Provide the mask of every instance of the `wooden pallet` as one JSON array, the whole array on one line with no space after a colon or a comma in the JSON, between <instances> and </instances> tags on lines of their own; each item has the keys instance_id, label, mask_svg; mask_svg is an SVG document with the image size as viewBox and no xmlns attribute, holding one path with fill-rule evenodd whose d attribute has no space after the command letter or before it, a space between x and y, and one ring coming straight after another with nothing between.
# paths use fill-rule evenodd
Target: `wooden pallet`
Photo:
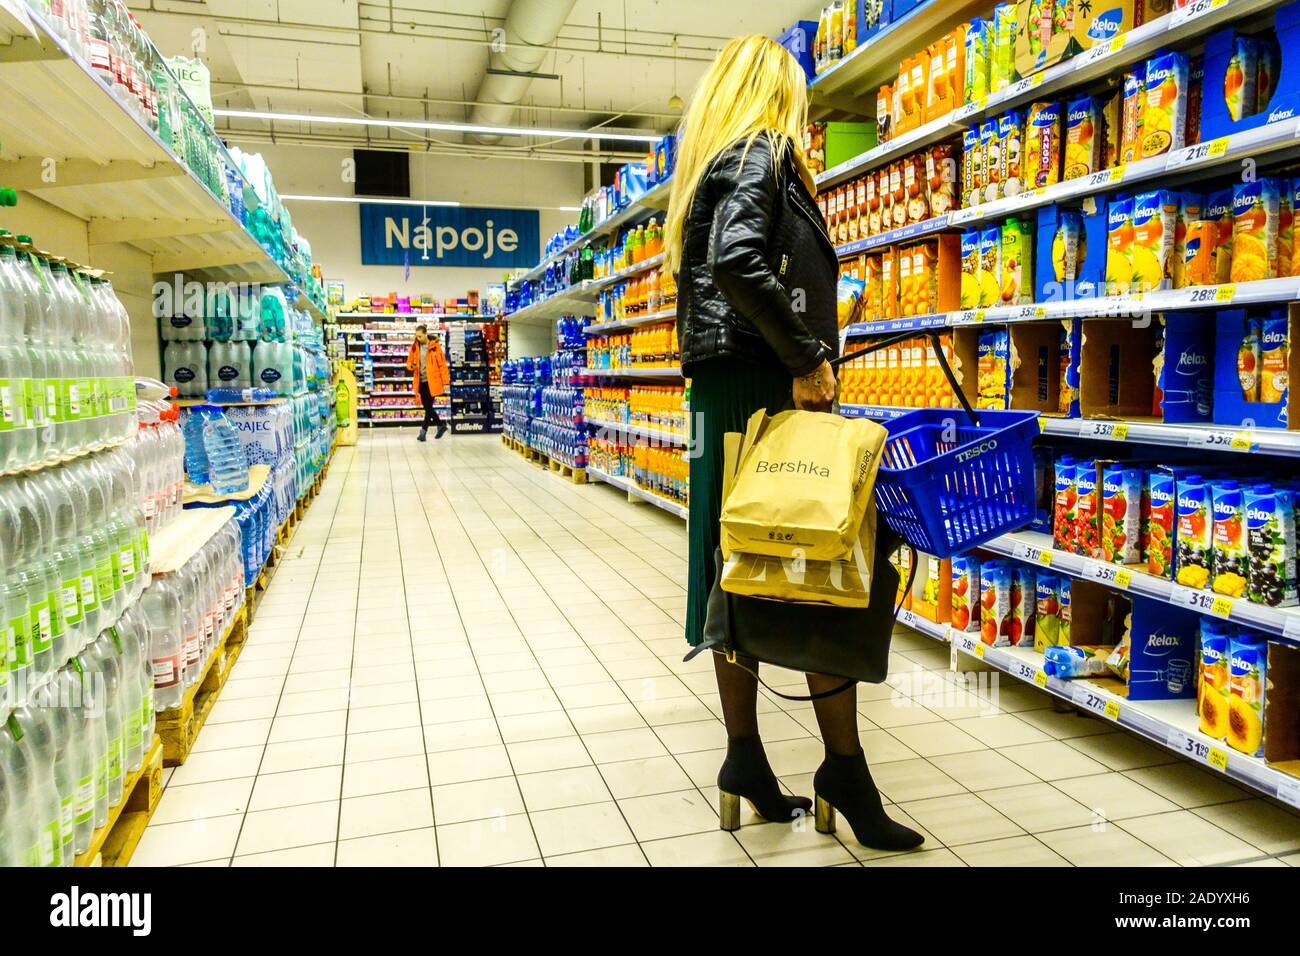
<instances>
[{"instance_id":1,"label":"wooden pallet","mask_svg":"<svg viewBox=\"0 0 1300 956\"><path fill-rule=\"evenodd\" d=\"M550 470L567 478L574 484L584 484L588 481L585 468L576 468L558 459L548 458Z\"/></svg>"},{"instance_id":2,"label":"wooden pallet","mask_svg":"<svg viewBox=\"0 0 1300 956\"><path fill-rule=\"evenodd\" d=\"M183 764L190 754L204 724L245 644L247 637L247 610L241 608L212 655L200 680L186 690L180 706L173 710L158 713L157 730L162 740L164 765L171 766Z\"/></svg>"},{"instance_id":3,"label":"wooden pallet","mask_svg":"<svg viewBox=\"0 0 1300 956\"><path fill-rule=\"evenodd\" d=\"M110 809L106 826L95 831L88 849L76 857L75 866L123 867L127 865L161 797L163 786L164 747L161 738L155 733L140 769L127 775L124 781L122 801Z\"/></svg>"}]
</instances>

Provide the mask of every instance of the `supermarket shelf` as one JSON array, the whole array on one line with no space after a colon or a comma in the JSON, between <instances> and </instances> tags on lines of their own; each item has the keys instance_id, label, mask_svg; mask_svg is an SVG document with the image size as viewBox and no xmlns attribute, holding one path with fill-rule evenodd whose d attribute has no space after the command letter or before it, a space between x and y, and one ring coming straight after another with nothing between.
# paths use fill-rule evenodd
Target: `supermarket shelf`
<instances>
[{"instance_id":1,"label":"supermarket shelf","mask_svg":"<svg viewBox=\"0 0 1300 956\"><path fill-rule=\"evenodd\" d=\"M1053 548L1050 534L1022 531L1001 536L981 546L989 551L1032 564L1050 567L1053 571L1105 584L1137 595L1252 627L1288 642L1300 643L1300 608L1280 609L1215 594L1209 590L1190 588L1140 570L1082 557Z\"/></svg>"},{"instance_id":2,"label":"supermarket shelf","mask_svg":"<svg viewBox=\"0 0 1300 956\"><path fill-rule=\"evenodd\" d=\"M589 477L593 477L622 490L629 494L648 502L684 520L688 518L688 509L679 503L669 500L642 488L629 478L612 476L595 468L588 464L586 471Z\"/></svg>"},{"instance_id":3,"label":"supermarket shelf","mask_svg":"<svg viewBox=\"0 0 1300 956\"><path fill-rule=\"evenodd\" d=\"M686 447L688 443L688 439L665 430L644 426L622 423L594 418L589 416L585 419L587 424L606 431L621 433L630 436L645 438L662 445Z\"/></svg>"},{"instance_id":4,"label":"supermarket shelf","mask_svg":"<svg viewBox=\"0 0 1300 956\"><path fill-rule=\"evenodd\" d=\"M886 246L922 237L948 228L956 223L950 223L952 213L910 224L835 247L838 258L844 258Z\"/></svg>"},{"instance_id":5,"label":"supermarket shelf","mask_svg":"<svg viewBox=\"0 0 1300 956\"><path fill-rule=\"evenodd\" d=\"M570 314L591 316L595 314L595 302L600 292L629 278L651 270L662 263L663 258L661 254L600 279L587 280L558 292L508 315L508 320L523 323L546 321Z\"/></svg>"},{"instance_id":6,"label":"supermarket shelf","mask_svg":"<svg viewBox=\"0 0 1300 956\"><path fill-rule=\"evenodd\" d=\"M341 312L334 315L335 319L360 319L387 322L417 324L421 321L430 321L439 322L449 320L491 321L501 317L495 314L404 313ZM356 332L365 330L346 329L345 332ZM400 329L391 331L405 331Z\"/></svg>"},{"instance_id":7,"label":"supermarket shelf","mask_svg":"<svg viewBox=\"0 0 1300 956\"><path fill-rule=\"evenodd\" d=\"M892 160L958 134L971 123L1038 99L1055 97L1064 90L1085 85L1145 59L1160 49L1209 33L1231 20L1238 22L1256 13L1282 6L1281 0L1210 0L1207 4L1175 11L1143 25L988 96L965 104L945 115L819 174L816 178L819 187L833 186Z\"/></svg>"},{"instance_id":8,"label":"supermarket shelf","mask_svg":"<svg viewBox=\"0 0 1300 956\"><path fill-rule=\"evenodd\" d=\"M948 624L935 622L923 617L908 609L901 609L898 614L897 622L930 637L945 643L950 642L950 629Z\"/></svg>"},{"instance_id":9,"label":"supermarket shelf","mask_svg":"<svg viewBox=\"0 0 1300 956\"><path fill-rule=\"evenodd\" d=\"M587 294L595 295L606 289L630 278L653 270L662 264L665 255L661 253L657 255L625 268L602 278L584 281L581 289Z\"/></svg>"},{"instance_id":10,"label":"supermarket shelf","mask_svg":"<svg viewBox=\"0 0 1300 956\"><path fill-rule=\"evenodd\" d=\"M1110 721L1157 744L1294 807L1300 807L1300 780L1268 766L1262 759L1243 754L1199 732L1194 699L1141 702L1131 702L1097 683L1086 680L1064 680L1049 676L1043 670L1044 656L1027 648L991 647L984 645L974 633L953 633L951 642L957 650L1017 679L1036 686L1059 698L1070 702L1097 718Z\"/></svg>"},{"instance_id":11,"label":"supermarket shelf","mask_svg":"<svg viewBox=\"0 0 1300 956\"><path fill-rule=\"evenodd\" d=\"M300 310L308 312L317 324L325 324L331 321L330 317L327 312L323 310L303 292L298 291L294 306Z\"/></svg>"},{"instance_id":12,"label":"supermarket shelf","mask_svg":"<svg viewBox=\"0 0 1300 956\"><path fill-rule=\"evenodd\" d=\"M882 406L871 405L841 404L838 409L842 416L852 418L867 418L881 420L892 420L919 409L908 407Z\"/></svg>"},{"instance_id":13,"label":"supermarket shelf","mask_svg":"<svg viewBox=\"0 0 1300 956\"><path fill-rule=\"evenodd\" d=\"M69 46L34 15L29 29L9 5L0 5L0 98L5 104L5 137L0 152L0 183L27 192L88 223L90 246L124 242L150 255L154 274L183 272L201 280L280 284L291 278L173 151L116 98L99 77L72 52ZM54 180L48 181L47 158L56 159Z\"/></svg>"},{"instance_id":14,"label":"supermarket shelf","mask_svg":"<svg viewBox=\"0 0 1300 956\"><path fill-rule=\"evenodd\" d=\"M883 83L892 80L897 74L900 61L973 16L988 14L987 0L936 0L923 5L887 26L860 44L855 50L819 75L808 85L812 119L820 119L837 112L860 116L875 116L875 91Z\"/></svg>"},{"instance_id":15,"label":"supermarket shelf","mask_svg":"<svg viewBox=\"0 0 1300 956\"><path fill-rule=\"evenodd\" d=\"M680 368L643 368L621 369L596 369L588 368L584 370L584 374L592 377L603 378L623 378L628 379L679 380L683 378Z\"/></svg>"},{"instance_id":16,"label":"supermarket shelf","mask_svg":"<svg viewBox=\"0 0 1300 956\"><path fill-rule=\"evenodd\" d=\"M843 334L850 338L947 327L950 323L949 313L937 313L933 314L851 324L843 329Z\"/></svg>"},{"instance_id":17,"label":"supermarket shelf","mask_svg":"<svg viewBox=\"0 0 1300 956\"><path fill-rule=\"evenodd\" d=\"M1300 432L1277 428L1239 429L1221 425L1169 424L1151 421L1125 421L1086 419L1065 419L1045 416L1039 420L1042 433L1054 436L1175 447L1184 446L1216 451L1300 457Z\"/></svg>"},{"instance_id":18,"label":"supermarket shelf","mask_svg":"<svg viewBox=\"0 0 1300 956\"><path fill-rule=\"evenodd\" d=\"M602 323L596 323L585 327L584 332L592 335L601 334L651 325L667 321L675 318L677 314L676 306L674 307L645 315Z\"/></svg>"}]
</instances>

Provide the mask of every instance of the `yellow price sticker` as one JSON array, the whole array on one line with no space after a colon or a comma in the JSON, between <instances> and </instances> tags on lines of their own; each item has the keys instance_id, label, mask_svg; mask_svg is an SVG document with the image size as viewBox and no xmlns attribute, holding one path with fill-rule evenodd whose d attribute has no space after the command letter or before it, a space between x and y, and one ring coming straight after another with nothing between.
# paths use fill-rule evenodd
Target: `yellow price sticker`
<instances>
[{"instance_id":1,"label":"yellow price sticker","mask_svg":"<svg viewBox=\"0 0 1300 956\"><path fill-rule=\"evenodd\" d=\"M1210 613L1215 616L1226 618L1230 616L1233 605L1233 600L1225 596L1219 596L1214 598L1210 609Z\"/></svg>"},{"instance_id":2,"label":"yellow price sticker","mask_svg":"<svg viewBox=\"0 0 1300 956\"><path fill-rule=\"evenodd\" d=\"M1117 570L1114 582L1117 587L1124 589L1129 588L1132 580L1132 571L1125 569Z\"/></svg>"},{"instance_id":3,"label":"yellow price sticker","mask_svg":"<svg viewBox=\"0 0 1300 956\"><path fill-rule=\"evenodd\" d=\"M1215 301L1220 303L1231 302L1235 297L1235 285L1231 284L1225 284L1218 287L1215 294Z\"/></svg>"},{"instance_id":4,"label":"yellow price sticker","mask_svg":"<svg viewBox=\"0 0 1300 956\"><path fill-rule=\"evenodd\" d=\"M1040 433L1046 432L1046 426L1047 422L1044 416L1040 415L1038 419L1038 424Z\"/></svg>"},{"instance_id":5,"label":"yellow price sticker","mask_svg":"<svg viewBox=\"0 0 1300 956\"><path fill-rule=\"evenodd\" d=\"M981 309L976 311L971 319L975 323L983 323L986 318L986 311Z\"/></svg>"},{"instance_id":6,"label":"yellow price sticker","mask_svg":"<svg viewBox=\"0 0 1300 956\"><path fill-rule=\"evenodd\" d=\"M1039 554L1039 563L1045 567L1051 567L1052 565L1053 551L1045 549Z\"/></svg>"},{"instance_id":7,"label":"yellow price sticker","mask_svg":"<svg viewBox=\"0 0 1300 956\"><path fill-rule=\"evenodd\" d=\"M1113 720L1118 721L1121 709L1120 705L1117 701L1111 700L1106 703L1104 710L1105 716Z\"/></svg>"},{"instance_id":8,"label":"yellow price sticker","mask_svg":"<svg viewBox=\"0 0 1300 956\"><path fill-rule=\"evenodd\" d=\"M1228 147L1228 137L1221 137L1209 143L1208 155L1211 157L1221 157L1225 155Z\"/></svg>"},{"instance_id":9,"label":"yellow price sticker","mask_svg":"<svg viewBox=\"0 0 1300 956\"><path fill-rule=\"evenodd\" d=\"M1250 451L1254 449L1255 445L1250 432L1237 432L1233 437L1231 441L1230 447L1235 450L1242 451Z\"/></svg>"},{"instance_id":10,"label":"yellow price sticker","mask_svg":"<svg viewBox=\"0 0 1300 956\"><path fill-rule=\"evenodd\" d=\"M1045 671L1040 669L1035 671L1034 676L1034 684L1041 688L1046 688L1048 679Z\"/></svg>"},{"instance_id":11,"label":"yellow price sticker","mask_svg":"<svg viewBox=\"0 0 1300 956\"><path fill-rule=\"evenodd\" d=\"M975 643L973 649L974 657L982 659L985 655L985 645L982 643Z\"/></svg>"},{"instance_id":12,"label":"yellow price sticker","mask_svg":"<svg viewBox=\"0 0 1300 956\"><path fill-rule=\"evenodd\" d=\"M1122 440L1126 439L1129 431L1129 425L1126 423L1117 423L1114 427L1112 433L1113 438L1117 440Z\"/></svg>"},{"instance_id":13,"label":"yellow price sticker","mask_svg":"<svg viewBox=\"0 0 1300 956\"><path fill-rule=\"evenodd\" d=\"M1211 747L1207 757L1207 763L1211 766L1221 771L1226 772L1227 762L1227 756L1226 752L1218 748Z\"/></svg>"}]
</instances>

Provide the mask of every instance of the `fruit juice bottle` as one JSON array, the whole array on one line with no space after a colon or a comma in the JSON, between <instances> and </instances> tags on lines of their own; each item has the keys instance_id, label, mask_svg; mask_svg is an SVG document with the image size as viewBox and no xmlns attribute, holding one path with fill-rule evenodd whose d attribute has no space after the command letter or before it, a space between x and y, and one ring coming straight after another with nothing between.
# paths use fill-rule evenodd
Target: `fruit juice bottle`
<instances>
[{"instance_id":1,"label":"fruit juice bottle","mask_svg":"<svg viewBox=\"0 0 1300 956\"><path fill-rule=\"evenodd\" d=\"M662 230L656 217L652 217L647 227L646 234L646 258L652 258L659 255L663 252L663 239Z\"/></svg>"},{"instance_id":2,"label":"fruit juice bottle","mask_svg":"<svg viewBox=\"0 0 1300 956\"><path fill-rule=\"evenodd\" d=\"M882 402L887 405L896 406L901 405L901 376L902 356L900 344L889 345L885 350L886 360L886 367L883 388Z\"/></svg>"},{"instance_id":3,"label":"fruit juice bottle","mask_svg":"<svg viewBox=\"0 0 1300 956\"><path fill-rule=\"evenodd\" d=\"M645 307L647 312L652 314L661 311L660 271L652 270L645 278L646 286Z\"/></svg>"},{"instance_id":4,"label":"fruit juice bottle","mask_svg":"<svg viewBox=\"0 0 1300 956\"><path fill-rule=\"evenodd\" d=\"M925 348L924 339L912 339L908 345L910 356L909 360L908 397L908 406L913 407L922 407L925 403Z\"/></svg>"}]
</instances>

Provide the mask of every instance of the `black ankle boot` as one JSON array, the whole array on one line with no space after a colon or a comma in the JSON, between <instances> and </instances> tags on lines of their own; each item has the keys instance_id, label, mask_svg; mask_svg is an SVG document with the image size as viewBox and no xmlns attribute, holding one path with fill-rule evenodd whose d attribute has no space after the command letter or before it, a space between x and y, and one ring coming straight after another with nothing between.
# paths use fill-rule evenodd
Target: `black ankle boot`
<instances>
[{"instance_id":1,"label":"black ankle boot","mask_svg":"<svg viewBox=\"0 0 1300 956\"><path fill-rule=\"evenodd\" d=\"M760 737L729 738L727 755L719 772L721 829L731 831L739 829L740 798L747 800L758 815L771 822L785 822L811 809L811 801L803 797L790 797L783 792L769 764Z\"/></svg>"},{"instance_id":2,"label":"black ankle boot","mask_svg":"<svg viewBox=\"0 0 1300 956\"><path fill-rule=\"evenodd\" d=\"M825 759L813 778L816 802L815 821L817 832L834 833L836 809L847 818L855 836L861 845L880 850L905 850L915 848L925 842L922 835L890 819L883 808L879 793L873 781L863 751L851 756L839 755L827 751Z\"/></svg>"}]
</instances>

